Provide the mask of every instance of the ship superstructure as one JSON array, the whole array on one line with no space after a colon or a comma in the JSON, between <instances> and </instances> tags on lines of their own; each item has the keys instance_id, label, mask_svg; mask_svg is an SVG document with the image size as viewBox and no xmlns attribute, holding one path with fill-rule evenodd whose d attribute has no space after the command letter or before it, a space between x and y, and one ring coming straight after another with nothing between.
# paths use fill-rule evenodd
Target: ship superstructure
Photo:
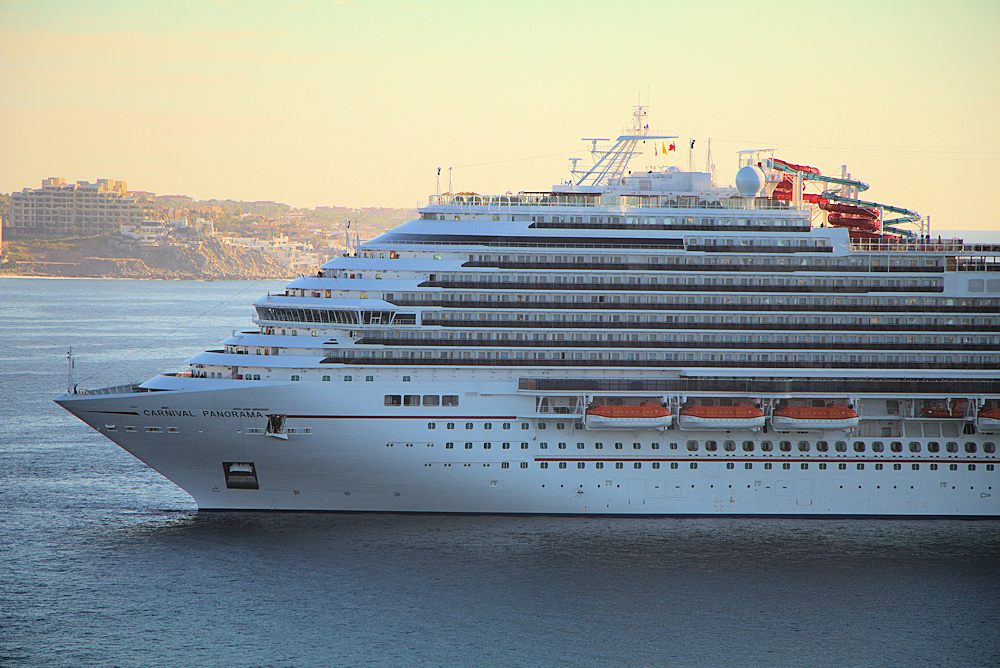
<instances>
[{"instance_id":1,"label":"ship superstructure","mask_svg":"<svg viewBox=\"0 0 1000 668\"><path fill-rule=\"evenodd\" d=\"M547 191L491 196L472 193L434 195L416 219L360 245L355 256L338 258L255 303L257 327L191 359L189 369L133 386L66 395L58 403L188 491L203 509L363 510L367 511L652 514L804 514L999 516L995 444L1000 440L1000 248L931 238L925 221L908 209L859 199L867 186L844 173L834 178L759 151L745 153L735 187L718 187L709 172L627 169L641 142L664 144L673 138L648 134L639 108L635 124L608 149L594 149L594 167Z\"/></svg>"}]
</instances>

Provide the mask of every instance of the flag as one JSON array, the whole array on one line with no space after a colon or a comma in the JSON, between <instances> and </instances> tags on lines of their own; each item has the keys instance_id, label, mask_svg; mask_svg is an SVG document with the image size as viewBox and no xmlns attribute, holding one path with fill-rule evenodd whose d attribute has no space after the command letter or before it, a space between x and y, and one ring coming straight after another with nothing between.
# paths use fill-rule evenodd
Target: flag
<instances>
[{"instance_id":1,"label":"flag","mask_svg":"<svg viewBox=\"0 0 1000 668\"><path fill-rule=\"evenodd\" d=\"M669 146L669 150L671 151L675 151L676 149L676 145L673 143L672 142Z\"/></svg>"},{"instance_id":2,"label":"flag","mask_svg":"<svg viewBox=\"0 0 1000 668\"><path fill-rule=\"evenodd\" d=\"M693 149L695 142L694 138L693 140L692 138L690 141L690 148Z\"/></svg>"}]
</instances>

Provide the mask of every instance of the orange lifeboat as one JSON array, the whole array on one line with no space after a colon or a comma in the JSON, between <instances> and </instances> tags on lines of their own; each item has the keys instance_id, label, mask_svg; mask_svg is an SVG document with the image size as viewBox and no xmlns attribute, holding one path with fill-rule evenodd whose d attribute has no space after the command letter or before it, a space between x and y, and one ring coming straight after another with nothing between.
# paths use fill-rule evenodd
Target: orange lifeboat
<instances>
[{"instance_id":1,"label":"orange lifeboat","mask_svg":"<svg viewBox=\"0 0 1000 668\"><path fill-rule=\"evenodd\" d=\"M599 405L588 407L585 413L585 424L590 428L663 428L668 426L672 423L673 417L667 408L659 404L651 402L644 402L639 405L623 405L619 406Z\"/></svg>"},{"instance_id":2,"label":"orange lifeboat","mask_svg":"<svg viewBox=\"0 0 1000 668\"><path fill-rule=\"evenodd\" d=\"M824 407L813 407L789 406L775 410L772 414L771 420L772 428L778 431L837 430L843 430L857 427L859 420L858 414L851 408L841 405L829 405Z\"/></svg>"},{"instance_id":3,"label":"orange lifeboat","mask_svg":"<svg viewBox=\"0 0 1000 668\"><path fill-rule=\"evenodd\" d=\"M921 414L925 417L942 419L953 418L960 418L964 416L964 401L959 399L953 399L949 409L943 401L931 406L926 407L921 410Z\"/></svg>"},{"instance_id":4,"label":"orange lifeboat","mask_svg":"<svg viewBox=\"0 0 1000 668\"><path fill-rule=\"evenodd\" d=\"M732 406L692 406L683 408L679 411L678 420L678 426L685 430L703 429L716 430L727 430L746 429L756 431L761 429L765 422L765 415L761 410L748 403L740 403Z\"/></svg>"},{"instance_id":5,"label":"orange lifeboat","mask_svg":"<svg viewBox=\"0 0 1000 668\"><path fill-rule=\"evenodd\" d=\"M1000 408L987 408L979 411L977 421L977 427L980 432L987 433L996 433L1000 432Z\"/></svg>"}]
</instances>

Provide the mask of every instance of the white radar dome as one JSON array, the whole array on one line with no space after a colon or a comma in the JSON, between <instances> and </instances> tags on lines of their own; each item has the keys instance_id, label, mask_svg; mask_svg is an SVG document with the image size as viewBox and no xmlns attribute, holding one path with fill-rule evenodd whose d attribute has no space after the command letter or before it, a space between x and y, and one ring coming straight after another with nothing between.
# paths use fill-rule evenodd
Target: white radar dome
<instances>
[{"instance_id":1,"label":"white radar dome","mask_svg":"<svg viewBox=\"0 0 1000 668\"><path fill-rule=\"evenodd\" d=\"M764 186L765 182L765 177L763 172L759 167L747 165L738 170L735 180L735 184L739 192L742 197L752 197L759 193Z\"/></svg>"}]
</instances>

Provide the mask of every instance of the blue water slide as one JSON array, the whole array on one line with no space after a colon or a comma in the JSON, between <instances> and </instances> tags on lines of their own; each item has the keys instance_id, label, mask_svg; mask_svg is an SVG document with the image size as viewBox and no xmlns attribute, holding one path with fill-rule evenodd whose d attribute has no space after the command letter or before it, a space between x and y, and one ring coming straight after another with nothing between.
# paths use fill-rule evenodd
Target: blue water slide
<instances>
[{"instance_id":1,"label":"blue water slide","mask_svg":"<svg viewBox=\"0 0 1000 668\"><path fill-rule=\"evenodd\" d=\"M775 159L771 161L772 167L780 171L792 174L800 174L803 179L844 186L853 187L857 188L860 193L870 188L869 184L855 180L832 177L825 176L802 170L795 169L788 164Z\"/></svg>"}]
</instances>

